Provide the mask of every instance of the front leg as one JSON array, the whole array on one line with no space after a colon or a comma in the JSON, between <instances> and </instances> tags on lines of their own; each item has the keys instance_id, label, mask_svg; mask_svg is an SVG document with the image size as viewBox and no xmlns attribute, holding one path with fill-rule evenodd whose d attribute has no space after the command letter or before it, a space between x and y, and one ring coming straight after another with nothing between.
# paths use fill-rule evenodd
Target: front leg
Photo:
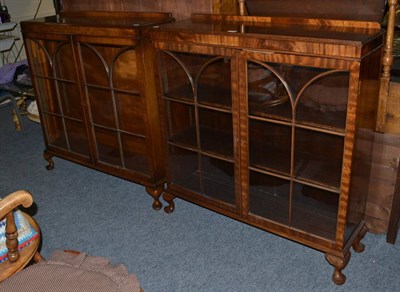
<instances>
[{"instance_id":1,"label":"front leg","mask_svg":"<svg viewBox=\"0 0 400 292\"><path fill-rule=\"evenodd\" d=\"M345 257L341 257L327 253L325 256L326 260L333 266L335 267L334 274L333 272L332 278L333 282L337 285L341 285L345 283L346 279L346 277L342 272L342 271L347 265L350 259L351 255L350 251L349 251L343 256Z\"/></svg>"},{"instance_id":2,"label":"front leg","mask_svg":"<svg viewBox=\"0 0 400 292\"><path fill-rule=\"evenodd\" d=\"M169 214L173 212L175 208L175 205L173 201L175 198L176 197L172 195L167 193L165 193L163 194L163 198L168 204L169 205L165 207L164 210L167 214Z\"/></svg>"},{"instance_id":3,"label":"front leg","mask_svg":"<svg viewBox=\"0 0 400 292\"><path fill-rule=\"evenodd\" d=\"M53 155L53 154L50 153L45 150L43 154L44 159L48 162L48 165L46 167L47 170L52 170L54 167L54 163L52 159Z\"/></svg>"},{"instance_id":4,"label":"front leg","mask_svg":"<svg viewBox=\"0 0 400 292\"><path fill-rule=\"evenodd\" d=\"M162 208L162 204L160 200L160 197L164 190L164 188L161 184L161 186L155 187L150 187L148 186L145 188L147 193L151 196L152 196L154 200L152 205L153 209L158 211L159 210Z\"/></svg>"}]
</instances>

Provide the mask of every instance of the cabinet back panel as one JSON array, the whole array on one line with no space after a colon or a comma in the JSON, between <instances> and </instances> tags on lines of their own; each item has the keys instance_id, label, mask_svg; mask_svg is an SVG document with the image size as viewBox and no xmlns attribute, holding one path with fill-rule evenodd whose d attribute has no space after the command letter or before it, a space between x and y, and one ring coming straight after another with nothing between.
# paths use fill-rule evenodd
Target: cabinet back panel
<instances>
[{"instance_id":1,"label":"cabinet back panel","mask_svg":"<svg viewBox=\"0 0 400 292\"><path fill-rule=\"evenodd\" d=\"M249 14L254 15L282 16L316 18L335 19L360 20L380 22L384 14L385 0L355 0L351 1L345 0L332 0L328 1L314 0L301 1L295 0L247 0L246 2Z\"/></svg>"},{"instance_id":2,"label":"cabinet back panel","mask_svg":"<svg viewBox=\"0 0 400 292\"><path fill-rule=\"evenodd\" d=\"M99 1L97 0L71 0L67 1L63 0L60 9L64 11L86 11L90 10L95 11L127 11L150 12L173 12L173 16L177 19L189 18L192 13L212 13L214 7L217 12L223 10L236 12L237 7L236 0L194 0L190 1L182 0L146 1L120 0Z\"/></svg>"}]
</instances>

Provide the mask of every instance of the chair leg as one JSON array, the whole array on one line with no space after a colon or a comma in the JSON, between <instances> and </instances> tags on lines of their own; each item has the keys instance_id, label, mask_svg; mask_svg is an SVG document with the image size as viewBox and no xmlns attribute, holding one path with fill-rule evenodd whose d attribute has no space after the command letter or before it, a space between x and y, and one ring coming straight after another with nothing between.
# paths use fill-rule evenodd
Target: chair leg
<instances>
[{"instance_id":1,"label":"chair leg","mask_svg":"<svg viewBox=\"0 0 400 292\"><path fill-rule=\"evenodd\" d=\"M45 260L42 256L37 250L33 257L34 262L37 263L38 263Z\"/></svg>"},{"instance_id":2,"label":"chair leg","mask_svg":"<svg viewBox=\"0 0 400 292\"><path fill-rule=\"evenodd\" d=\"M22 129L21 122L21 117L18 104L17 103L14 96L10 94L5 95L11 100L13 107L13 120L15 124L16 130L18 130L18 131Z\"/></svg>"}]
</instances>

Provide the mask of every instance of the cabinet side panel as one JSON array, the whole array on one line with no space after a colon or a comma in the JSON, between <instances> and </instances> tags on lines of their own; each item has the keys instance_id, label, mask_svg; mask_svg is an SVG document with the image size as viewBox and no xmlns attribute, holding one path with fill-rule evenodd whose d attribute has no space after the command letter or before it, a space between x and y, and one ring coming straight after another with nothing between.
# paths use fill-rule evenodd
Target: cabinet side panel
<instances>
[{"instance_id":1,"label":"cabinet side panel","mask_svg":"<svg viewBox=\"0 0 400 292\"><path fill-rule=\"evenodd\" d=\"M355 137L355 143L353 151L353 155L352 168L350 180L351 182L349 196L348 218L346 232L346 242L349 238L354 230L364 218L367 201L372 159L374 131L374 127L376 120L378 100L380 71L375 68L380 68L381 50L377 50L365 58L362 62L360 72L360 93L357 100L357 107Z\"/></svg>"}]
</instances>

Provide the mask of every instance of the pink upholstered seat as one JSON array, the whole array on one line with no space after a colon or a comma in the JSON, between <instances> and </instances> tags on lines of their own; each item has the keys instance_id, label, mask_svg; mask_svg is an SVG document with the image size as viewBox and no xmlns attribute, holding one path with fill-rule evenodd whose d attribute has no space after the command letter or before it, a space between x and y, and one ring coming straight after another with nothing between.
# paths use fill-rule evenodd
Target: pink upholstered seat
<instances>
[{"instance_id":1,"label":"pink upholstered seat","mask_svg":"<svg viewBox=\"0 0 400 292\"><path fill-rule=\"evenodd\" d=\"M50 292L62 291L65 292L75 292L79 291L92 292L140 292L140 286L137 277L133 274L129 275L125 266L121 265L114 266L105 258L90 256L84 253L71 253L63 251L55 251L50 259L38 263L28 267L0 283L0 291L17 292L29 292L33 291Z\"/></svg>"}]
</instances>

